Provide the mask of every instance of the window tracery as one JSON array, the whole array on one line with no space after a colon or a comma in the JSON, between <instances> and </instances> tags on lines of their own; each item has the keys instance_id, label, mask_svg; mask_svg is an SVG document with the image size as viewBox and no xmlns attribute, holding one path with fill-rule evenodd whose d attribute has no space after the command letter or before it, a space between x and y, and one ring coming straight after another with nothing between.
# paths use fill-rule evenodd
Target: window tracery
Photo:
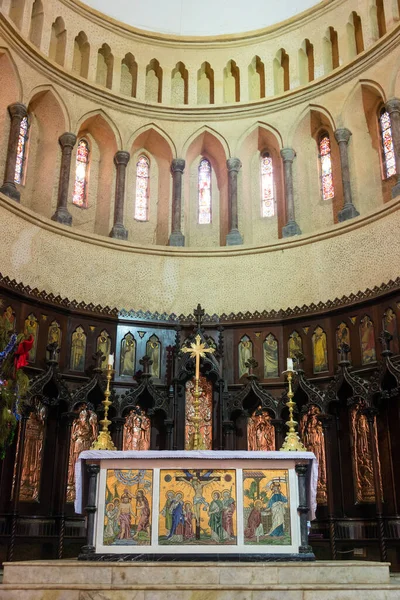
<instances>
[{"instance_id":1,"label":"window tracery","mask_svg":"<svg viewBox=\"0 0 400 600\"><path fill-rule=\"evenodd\" d=\"M202 158L199 165L198 172L198 224L211 224L211 219L211 165L210 161L205 158Z\"/></svg>"},{"instance_id":2,"label":"window tracery","mask_svg":"<svg viewBox=\"0 0 400 600\"><path fill-rule=\"evenodd\" d=\"M89 157L89 143L83 138L79 140L77 149L75 173L75 179L72 203L79 207L86 208L87 206L87 193Z\"/></svg>"},{"instance_id":3,"label":"window tracery","mask_svg":"<svg viewBox=\"0 0 400 600\"><path fill-rule=\"evenodd\" d=\"M321 135L319 141L319 157L321 173L321 188L323 200L330 200L334 198L335 194L333 179L332 161L331 154L331 147L329 135L326 132Z\"/></svg>"},{"instance_id":4,"label":"window tracery","mask_svg":"<svg viewBox=\"0 0 400 600\"><path fill-rule=\"evenodd\" d=\"M396 174L396 168L394 150L390 115L386 109L382 108L379 115L379 120L381 139L384 173L384 177L388 178L395 174Z\"/></svg>"},{"instance_id":5,"label":"window tracery","mask_svg":"<svg viewBox=\"0 0 400 600\"><path fill-rule=\"evenodd\" d=\"M29 124L27 115L21 121L19 134L17 148L16 164L15 166L14 183L21 184L23 180L26 157L26 153L28 136Z\"/></svg>"},{"instance_id":6,"label":"window tracery","mask_svg":"<svg viewBox=\"0 0 400 600\"><path fill-rule=\"evenodd\" d=\"M134 218L139 221L148 221L149 203L149 188L150 166L150 162L146 155L140 155L136 167L136 185L135 208Z\"/></svg>"},{"instance_id":7,"label":"window tracery","mask_svg":"<svg viewBox=\"0 0 400 600\"><path fill-rule=\"evenodd\" d=\"M262 204L261 209L262 217L271 217L275 215L274 183L273 172L273 162L269 153L265 152L261 158L261 182Z\"/></svg>"}]
</instances>

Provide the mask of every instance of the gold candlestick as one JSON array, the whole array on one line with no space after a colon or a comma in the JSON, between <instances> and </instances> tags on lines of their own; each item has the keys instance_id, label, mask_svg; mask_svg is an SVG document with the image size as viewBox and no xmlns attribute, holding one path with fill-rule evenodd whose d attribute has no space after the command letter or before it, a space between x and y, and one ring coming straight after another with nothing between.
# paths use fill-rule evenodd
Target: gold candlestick
<instances>
[{"instance_id":1,"label":"gold candlestick","mask_svg":"<svg viewBox=\"0 0 400 600\"><path fill-rule=\"evenodd\" d=\"M306 451L306 449L302 443L296 430L297 422L293 419L294 409L296 405L293 401L294 394L292 390L292 383L293 371L288 370L283 373L287 373L288 387L288 393L287 395L289 400L286 404L289 410L289 419L286 423L289 429L284 442L279 451Z\"/></svg>"},{"instance_id":2,"label":"gold candlestick","mask_svg":"<svg viewBox=\"0 0 400 600\"><path fill-rule=\"evenodd\" d=\"M200 357L205 357L205 353L213 353L215 348L207 348L205 343L201 342L201 338L199 334L196 335L195 342L191 343L190 347L186 347L182 348L182 352L191 353L191 358L195 358L195 389L193 393L194 399L193 405L195 413L192 419L194 425L193 448L194 450L198 450L200 446L200 427L201 419L199 407L200 407L200 401L199 399L202 391L199 386L200 368Z\"/></svg>"},{"instance_id":3,"label":"gold candlestick","mask_svg":"<svg viewBox=\"0 0 400 600\"><path fill-rule=\"evenodd\" d=\"M108 418L108 411L111 404L109 397L111 393L110 388L110 384L113 372L112 365L108 364L106 368L106 375L107 383L103 401L102 402L104 409L104 418L100 422L102 429L99 433L97 440L92 444L91 449L98 450L117 450L111 438L110 433L108 429L111 422Z\"/></svg>"}]
</instances>

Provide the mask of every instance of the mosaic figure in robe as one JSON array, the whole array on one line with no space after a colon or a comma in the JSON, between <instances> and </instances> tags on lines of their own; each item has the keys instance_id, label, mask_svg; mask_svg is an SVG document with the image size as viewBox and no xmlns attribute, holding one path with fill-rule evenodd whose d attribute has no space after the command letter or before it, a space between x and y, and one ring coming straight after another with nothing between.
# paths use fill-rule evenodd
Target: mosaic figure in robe
<instances>
[{"instance_id":1,"label":"mosaic figure in robe","mask_svg":"<svg viewBox=\"0 0 400 600\"><path fill-rule=\"evenodd\" d=\"M285 513L288 502L287 497L282 494L280 484L274 481L271 486L271 490L272 494L267 503L267 508L270 509L272 517L272 525L267 535L274 537L284 536L284 531Z\"/></svg>"}]
</instances>

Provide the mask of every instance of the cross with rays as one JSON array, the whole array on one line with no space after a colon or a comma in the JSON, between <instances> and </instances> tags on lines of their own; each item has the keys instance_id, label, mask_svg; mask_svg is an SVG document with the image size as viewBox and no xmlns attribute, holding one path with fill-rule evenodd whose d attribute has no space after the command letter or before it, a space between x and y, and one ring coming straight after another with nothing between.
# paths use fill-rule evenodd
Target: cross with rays
<instances>
[{"instance_id":1,"label":"cross with rays","mask_svg":"<svg viewBox=\"0 0 400 600\"><path fill-rule=\"evenodd\" d=\"M199 334L195 338L195 342L191 343L190 347L186 347L182 348L182 352L187 353L191 353L190 356L191 358L195 358L195 377L198 381L200 374L200 358L206 356L206 353L214 353L216 349L206 347L205 343L201 341L201 338Z\"/></svg>"}]
</instances>

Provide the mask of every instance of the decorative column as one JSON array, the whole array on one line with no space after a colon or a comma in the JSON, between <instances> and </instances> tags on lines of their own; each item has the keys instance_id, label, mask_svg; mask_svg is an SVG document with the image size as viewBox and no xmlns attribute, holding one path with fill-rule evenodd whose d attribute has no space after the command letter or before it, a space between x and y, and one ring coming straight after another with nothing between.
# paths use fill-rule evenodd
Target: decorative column
<instances>
[{"instance_id":1,"label":"decorative column","mask_svg":"<svg viewBox=\"0 0 400 600\"><path fill-rule=\"evenodd\" d=\"M171 170L173 182L172 201L172 231L169 240L169 246L185 246L185 239L181 229L181 216L182 208L181 210L182 186L182 177L185 166L185 159L173 159L171 166Z\"/></svg>"},{"instance_id":2,"label":"decorative column","mask_svg":"<svg viewBox=\"0 0 400 600\"><path fill-rule=\"evenodd\" d=\"M59 142L62 151L57 202L57 209L51 219L55 221L70 226L72 225L72 217L67 208L71 163L72 151L76 142L76 136L72 133L63 133L59 138Z\"/></svg>"},{"instance_id":3,"label":"decorative column","mask_svg":"<svg viewBox=\"0 0 400 600\"><path fill-rule=\"evenodd\" d=\"M306 479L308 468L308 464L295 464L295 470L298 476L299 501L298 512L300 516L300 534L301 540L299 548L299 554L312 554L312 549L308 542L308 532L307 524L309 512L309 508L307 504L307 494Z\"/></svg>"},{"instance_id":4,"label":"decorative column","mask_svg":"<svg viewBox=\"0 0 400 600\"><path fill-rule=\"evenodd\" d=\"M25 105L21 103L15 103L8 106L8 110L11 118L6 163L3 185L1 186L0 191L12 199L18 202L20 201L20 193L17 189L14 181L19 135L22 119L27 116L27 109Z\"/></svg>"},{"instance_id":5,"label":"decorative column","mask_svg":"<svg viewBox=\"0 0 400 600\"><path fill-rule=\"evenodd\" d=\"M387 562L387 553L383 515L383 507L380 474L378 454L377 441L375 433L377 409L373 407L367 407L364 411L369 427L369 438L371 449L371 454L373 469L374 487L377 523L378 527L378 536L381 559L383 562Z\"/></svg>"},{"instance_id":6,"label":"decorative column","mask_svg":"<svg viewBox=\"0 0 400 600\"><path fill-rule=\"evenodd\" d=\"M240 159L236 158L231 158L226 161L228 173L228 207L230 222L229 224L230 230L226 237L226 245L239 245L243 244L243 239L238 229L238 198L237 181L238 173L242 165Z\"/></svg>"},{"instance_id":7,"label":"decorative column","mask_svg":"<svg viewBox=\"0 0 400 600\"><path fill-rule=\"evenodd\" d=\"M348 128L341 128L334 131L335 138L339 146L341 168L342 182L344 198L344 205L342 210L338 214L338 218L339 222L342 222L360 215L359 214L354 205L352 200L349 165L348 148L348 143L352 134Z\"/></svg>"},{"instance_id":8,"label":"decorative column","mask_svg":"<svg viewBox=\"0 0 400 600\"><path fill-rule=\"evenodd\" d=\"M400 100L396 98L392 98L386 103L385 107L389 114L391 123L391 127L394 150L395 159L396 165L396 174L397 180L392 190L392 196L393 198L400 194Z\"/></svg>"},{"instance_id":9,"label":"decorative column","mask_svg":"<svg viewBox=\"0 0 400 600\"><path fill-rule=\"evenodd\" d=\"M114 224L110 233L110 237L118 239L126 240L128 236L128 232L125 228L123 223L124 217L124 204L125 192L126 168L130 158L129 152L123 151L117 151L114 157L114 163L116 167L116 181L115 194L114 217Z\"/></svg>"},{"instance_id":10,"label":"decorative column","mask_svg":"<svg viewBox=\"0 0 400 600\"><path fill-rule=\"evenodd\" d=\"M271 423L274 427L275 431L275 448L279 449L282 445L284 443L285 437L285 424L283 419L271 419Z\"/></svg>"},{"instance_id":11,"label":"decorative column","mask_svg":"<svg viewBox=\"0 0 400 600\"><path fill-rule=\"evenodd\" d=\"M99 464L87 464L86 469L89 477L88 492L88 503L85 509L87 516L87 544L82 547L82 553L86 555L95 553L94 539L95 531L95 514L97 510L96 503L96 499L97 479L100 469Z\"/></svg>"},{"instance_id":12,"label":"decorative column","mask_svg":"<svg viewBox=\"0 0 400 600\"><path fill-rule=\"evenodd\" d=\"M233 422L231 421L224 421L222 424L224 440L223 444L224 446L223 450L234 450L234 436L235 426Z\"/></svg>"},{"instance_id":13,"label":"decorative column","mask_svg":"<svg viewBox=\"0 0 400 600\"><path fill-rule=\"evenodd\" d=\"M293 161L296 155L295 151L290 148L283 148L280 152L283 161L284 173L284 184L286 204L287 220L287 224L282 229L282 233L283 237L289 237L301 234L301 230L295 220L294 194L293 185Z\"/></svg>"},{"instance_id":14,"label":"decorative column","mask_svg":"<svg viewBox=\"0 0 400 600\"><path fill-rule=\"evenodd\" d=\"M123 450L123 428L125 423L125 419L121 417L115 417L111 420L114 425L114 430L112 438L117 450Z\"/></svg>"}]
</instances>

